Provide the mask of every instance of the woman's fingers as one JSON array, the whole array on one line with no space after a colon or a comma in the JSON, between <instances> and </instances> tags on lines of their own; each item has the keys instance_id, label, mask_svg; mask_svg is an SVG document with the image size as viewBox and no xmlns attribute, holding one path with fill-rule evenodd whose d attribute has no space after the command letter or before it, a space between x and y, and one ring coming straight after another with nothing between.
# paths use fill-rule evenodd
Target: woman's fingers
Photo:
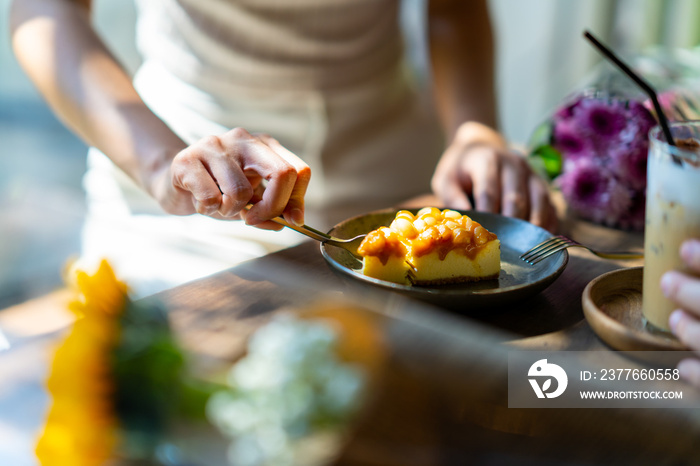
<instances>
[{"instance_id":1,"label":"woman's fingers","mask_svg":"<svg viewBox=\"0 0 700 466\"><path fill-rule=\"evenodd\" d=\"M252 194L252 188L238 166L232 167L222 154L222 149L216 138L208 138L199 143L184 150L177 155L173 161L172 168L172 183L174 187L187 193L191 196L195 211L201 214L211 216L217 213L224 215L227 210L233 209Z\"/></svg>"},{"instance_id":2,"label":"woman's fingers","mask_svg":"<svg viewBox=\"0 0 700 466\"><path fill-rule=\"evenodd\" d=\"M446 151L437 168L432 181L432 189L444 203L450 207L468 209L472 207L468 196L472 196L475 208L482 211L499 212L506 216L522 218L551 231L555 230L558 222L555 210L551 202L546 182L532 172L523 157L516 153L503 148L480 144L463 146L458 140Z\"/></svg>"},{"instance_id":3,"label":"woman's fingers","mask_svg":"<svg viewBox=\"0 0 700 466\"><path fill-rule=\"evenodd\" d=\"M250 177L259 177L265 188L259 201L254 203L253 207L246 213L246 223L255 225L269 219L283 214L294 192L299 176L297 167L275 151L259 137L252 135L243 129L237 128L226 133L222 139L228 155L239 164L244 173ZM299 161L294 161L301 169L303 162Z\"/></svg>"},{"instance_id":4,"label":"woman's fingers","mask_svg":"<svg viewBox=\"0 0 700 466\"><path fill-rule=\"evenodd\" d=\"M250 202L254 195L255 178L246 175L234 157L229 157L224 146L217 151L205 154L201 163L206 167L212 181L216 184L219 191L219 203L216 212L224 218L231 218L235 216ZM193 197L198 200L198 195L193 192Z\"/></svg>"},{"instance_id":5,"label":"woman's fingers","mask_svg":"<svg viewBox=\"0 0 700 466\"><path fill-rule=\"evenodd\" d=\"M700 361L696 359L688 358L680 361L677 367L679 371L680 376L685 380L697 387L700 387Z\"/></svg>"},{"instance_id":6,"label":"woman's fingers","mask_svg":"<svg viewBox=\"0 0 700 466\"><path fill-rule=\"evenodd\" d=\"M474 200L475 208L480 211L493 212L498 212L501 206L502 192L502 181L501 183L502 163L501 158L495 149L484 146L479 146L470 149L470 155L462 157L462 162L460 168L460 178L467 176L472 180L473 190L472 194Z\"/></svg>"},{"instance_id":7,"label":"woman's fingers","mask_svg":"<svg viewBox=\"0 0 700 466\"><path fill-rule=\"evenodd\" d=\"M677 271L670 271L663 275L661 281L661 288L665 296L675 302L681 308L670 314L669 323L671 330L682 342L695 351L700 351L700 279ZM680 248L680 255L686 266L692 272L700 272L700 241L694 239L685 241ZM681 377L696 386L700 388L700 361L690 358L679 362L678 367Z\"/></svg>"},{"instance_id":8,"label":"woman's fingers","mask_svg":"<svg viewBox=\"0 0 700 466\"><path fill-rule=\"evenodd\" d=\"M278 225L267 221L272 218L284 214L289 221L303 223L304 209L304 197L310 178L310 169L304 162L269 136L255 136L238 127L220 136L212 136L205 138L182 151L176 156L171 167L173 185L179 193L191 196L191 202L197 212L217 218L236 218L247 204L254 203L251 209L243 215L247 223L268 229L279 229Z\"/></svg>"},{"instance_id":9,"label":"woman's fingers","mask_svg":"<svg viewBox=\"0 0 700 466\"><path fill-rule=\"evenodd\" d=\"M281 157L259 138L252 135L243 128L235 128L221 136L222 145L227 159L239 166L243 173L250 179L254 179L256 183L267 183L261 197L245 215L246 223L255 225L271 218L281 215L289 199L296 176L293 167ZM252 202L253 193L251 192L247 202Z\"/></svg>"},{"instance_id":10,"label":"woman's fingers","mask_svg":"<svg viewBox=\"0 0 700 466\"><path fill-rule=\"evenodd\" d=\"M700 240L695 239L691 239L684 242L681 247L680 251L680 255L687 267L693 271L700 274Z\"/></svg>"},{"instance_id":11,"label":"woman's fingers","mask_svg":"<svg viewBox=\"0 0 700 466\"><path fill-rule=\"evenodd\" d=\"M699 317L700 317L700 279L687 275L677 271L670 271L663 275L661 281L661 288L667 298L675 302L683 309Z\"/></svg>"},{"instance_id":12,"label":"woman's fingers","mask_svg":"<svg viewBox=\"0 0 700 466\"><path fill-rule=\"evenodd\" d=\"M431 181L431 188L440 200L447 206L456 209L471 210L473 206L467 194L472 192L472 184L471 177L466 173L460 178L460 174L457 168L461 155L461 150L458 146L453 144L446 150L437 166Z\"/></svg>"},{"instance_id":13,"label":"woman's fingers","mask_svg":"<svg viewBox=\"0 0 700 466\"><path fill-rule=\"evenodd\" d=\"M529 170L523 158L516 154L510 153L503 155L504 161L502 165L501 176L502 181L501 212L507 216L528 219L530 211L530 203Z\"/></svg>"},{"instance_id":14,"label":"woman's fingers","mask_svg":"<svg viewBox=\"0 0 700 466\"><path fill-rule=\"evenodd\" d=\"M696 316L684 310L676 310L671 315L669 322L672 331L678 338L692 349L700 352L700 322Z\"/></svg>"},{"instance_id":15,"label":"woman's fingers","mask_svg":"<svg viewBox=\"0 0 700 466\"><path fill-rule=\"evenodd\" d=\"M558 222L557 213L551 201L548 188L545 182L540 177L533 173L529 178L530 207L529 220L530 222L543 228L553 233L558 226Z\"/></svg>"},{"instance_id":16,"label":"woman's fingers","mask_svg":"<svg viewBox=\"0 0 700 466\"><path fill-rule=\"evenodd\" d=\"M532 171L523 157L516 153L511 152L503 156L503 167L502 172L503 188L501 212L507 216L522 218L528 220L532 223L551 231L556 229L558 222L555 209L551 201L549 190L545 181Z\"/></svg>"},{"instance_id":17,"label":"woman's fingers","mask_svg":"<svg viewBox=\"0 0 700 466\"><path fill-rule=\"evenodd\" d=\"M259 135L262 141L270 147L274 152L285 160L294 168L296 175L291 193L283 214L287 221L300 225L304 224L304 199L311 176L311 171L309 166L301 159L279 143L277 140L267 135Z\"/></svg>"}]
</instances>

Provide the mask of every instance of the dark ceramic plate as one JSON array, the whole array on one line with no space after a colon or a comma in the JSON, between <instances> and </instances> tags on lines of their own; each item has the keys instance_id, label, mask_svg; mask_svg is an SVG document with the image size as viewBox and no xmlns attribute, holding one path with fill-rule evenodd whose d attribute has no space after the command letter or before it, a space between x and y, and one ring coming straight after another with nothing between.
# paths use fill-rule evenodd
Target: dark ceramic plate
<instances>
[{"instance_id":1,"label":"dark ceramic plate","mask_svg":"<svg viewBox=\"0 0 700 466\"><path fill-rule=\"evenodd\" d=\"M549 232L528 222L495 214L472 211L462 211L489 230L497 234L501 242L501 270L499 279L473 283L429 287L401 285L365 276L361 272L361 263L347 251L335 246L321 244L321 252L330 265L343 275L370 285L399 293L440 306L467 312L471 309L498 306L529 297L538 293L550 285L563 271L568 261L568 253L564 250L533 266L526 263L519 259L519 255L552 236ZM371 231L381 226L388 226L395 217L397 210L384 210L363 215L346 220L335 226L330 232L334 237L348 238Z\"/></svg>"}]
</instances>

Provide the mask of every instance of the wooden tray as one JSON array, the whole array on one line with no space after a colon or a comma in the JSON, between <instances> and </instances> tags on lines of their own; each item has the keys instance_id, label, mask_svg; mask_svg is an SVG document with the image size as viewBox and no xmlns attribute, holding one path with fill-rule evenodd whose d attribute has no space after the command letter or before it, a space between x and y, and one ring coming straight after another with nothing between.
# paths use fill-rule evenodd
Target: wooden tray
<instances>
[{"instance_id":1,"label":"wooden tray","mask_svg":"<svg viewBox=\"0 0 700 466\"><path fill-rule=\"evenodd\" d=\"M650 332L646 329L642 314L642 288L643 266L612 271L599 276L590 282L586 287L583 293L582 300L584 315L594 331L602 340L615 349L625 351L691 351L682 343L673 337Z\"/></svg>"}]
</instances>

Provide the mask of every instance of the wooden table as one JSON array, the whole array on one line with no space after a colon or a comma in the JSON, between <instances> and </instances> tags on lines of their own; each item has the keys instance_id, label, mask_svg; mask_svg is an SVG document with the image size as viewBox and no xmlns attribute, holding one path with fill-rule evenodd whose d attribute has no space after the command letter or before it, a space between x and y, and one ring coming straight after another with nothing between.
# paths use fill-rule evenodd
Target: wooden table
<instances>
[{"instance_id":1,"label":"wooden table","mask_svg":"<svg viewBox=\"0 0 700 466\"><path fill-rule=\"evenodd\" d=\"M588 281L623 264L601 260L584 251L570 250L570 261L564 273L544 292L526 301L501 308L466 315L411 302L390 293L361 289L349 280L339 276L324 262L317 243L307 242L148 298L162 300L169 310L175 330L187 348L200 355L203 361L234 360L244 352L246 337L280 310L304 307L316 299L333 299L341 295L378 318L388 348L372 399L353 428L351 438L339 456L337 464L408 465L473 464L700 464L700 416L696 410L650 409L507 409L506 354L514 348L556 350L611 351L592 331L582 315L581 294ZM585 244L604 249L642 249L642 234L619 231L570 218L562 223L562 232ZM632 261L623 266L642 265L642 261Z\"/></svg>"}]
</instances>

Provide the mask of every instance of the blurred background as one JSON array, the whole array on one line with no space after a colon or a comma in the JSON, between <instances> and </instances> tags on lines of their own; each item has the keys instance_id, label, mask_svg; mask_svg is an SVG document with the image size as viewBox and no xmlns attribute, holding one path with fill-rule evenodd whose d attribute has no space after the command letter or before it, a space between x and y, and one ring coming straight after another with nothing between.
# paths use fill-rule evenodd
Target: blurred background
<instances>
[{"instance_id":1,"label":"blurred background","mask_svg":"<svg viewBox=\"0 0 700 466\"><path fill-rule=\"evenodd\" d=\"M12 54L7 22L10 0L0 0L0 213L0 309L49 292L61 284L61 269L68 259L79 252L80 232L84 209L81 181L85 160L86 147L57 121L19 68ZM502 130L511 141L524 146L532 131L565 96L580 85L599 57L580 35L588 27L622 54L640 51L654 44L693 47L700 37L700 0L491 0L498 50L498 88ZM95 22L114 52L131 71L140 63L133 41L134 6L131 0L94 0L96 8ZM425 0L403 0L404 21L407 27L408 51L418 73L424 73L424 45L422 41L422 10Z\"/></svg>"},{"instance_id":2,"label":"blurred background","mask_svg":"<svg viewBox=\"0 0 700 466\"><path fill-rule=\"evenodd\" d=\"M8 23L10 0L0 0L0 270L0 309L48 293L62 284L61 271L66 262L80 252L80 232L85 208L81 180L85 168L86 146L57 120L19 67L12 53ZM96 17L99 27L117 48L121 58L132 70L139 63L133 44L133 3L127 0L95 0L99 13Z\"/></svg>"},{"instance_id":3,"label":"blurred background","mask_svg":"<svg viewBox=\"0 0 700 466\"><path fill-rule=\"evenodd\" d=\"M6 308L47 294L62 286L61 271L66 262L80 251L80 233L85 209L81 181L85 166L86 147L55 118L21 71L12 54L8 24L9 0L0 0L0 317ZM675 47L695 47L700 41L700 0L490 0L497 41L499 101L502 131L514 143L525 147L531 133L570 92L581 87L600 58L582 37L583 29L590 29L622 55L635 54L657 44ZM19 466L34 464L32 434L40 425L47 399L40 385L45 367L22 367L20 357L0 379L0 464ZM139 63L133 40L133 0L94 0L96 8L95 22L108 44L129 70L135 70ZM424 0L403 0L403 21L407 29L408 52L418 74L427 82L422 27ZM11 392L1 381L15 377L27 378L34 389L19 393Z\"/></svg>"}]
</instances>

